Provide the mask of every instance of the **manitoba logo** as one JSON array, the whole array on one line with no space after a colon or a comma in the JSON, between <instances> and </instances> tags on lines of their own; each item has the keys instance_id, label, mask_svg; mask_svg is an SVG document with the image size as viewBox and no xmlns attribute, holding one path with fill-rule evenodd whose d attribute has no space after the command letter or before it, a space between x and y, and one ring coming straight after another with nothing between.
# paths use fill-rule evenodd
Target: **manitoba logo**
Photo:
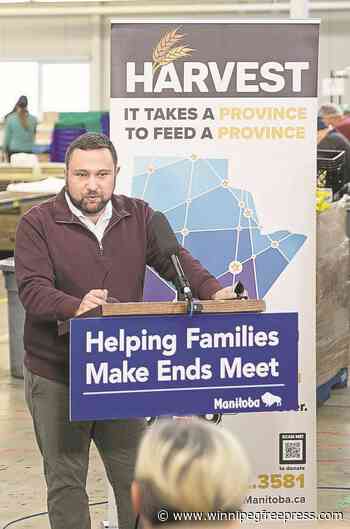
<instances>
[{"instance_id":1,"label":"manitoba logo","mask_svg":"<svg viewBox=\"0 0 350 529\"><path fill-rule=\"evenodd\" d=\"M250 397L246 398L236 397L230 400L226 400L222 398L214 398L214 409L217 410L235 409L256 408L260 408L260 399L254 399Z\"/></svg>"},{"instance_id":2,"label":"manitoba logo","mask_svg":"<svg viewBox=\"0 0 350 529\"><path fill-rule=\"evenodd\" d=\"M153 50L153 56L152 54L153 64L153 73L163 66L171 63L179 59L187 57L191 55L191 52L195 51L194 49L190 48L185 45L178 45L182 39L184 39L185 35L178 33L178 28L174 30L166 33L161 39L157 45Z\"/></svg>"}]
</instances>

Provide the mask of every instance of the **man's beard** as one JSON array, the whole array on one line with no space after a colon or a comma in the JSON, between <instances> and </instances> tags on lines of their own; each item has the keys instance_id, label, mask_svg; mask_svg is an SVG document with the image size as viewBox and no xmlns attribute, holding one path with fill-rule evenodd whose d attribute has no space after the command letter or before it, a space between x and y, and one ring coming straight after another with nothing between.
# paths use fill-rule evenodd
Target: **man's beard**
<instances>
[{"instance_id":1,"label":"man's beard","mask_svg":"<svg viewBox=\"0 0 350 529\"><path fill-rule=\"evenodd\" d=\"M69 188L70 187L66 186L67 193L75 207L76 207L83 213L89 215L93 215L98 213L102 211L105 207L109 200L105 200L100 196L92 193L83 197L79 200L76 200L70 193ZM95 198L100 200L94 204L89 206L87 200L89 198Z\"/></svg>"}]
</instances>

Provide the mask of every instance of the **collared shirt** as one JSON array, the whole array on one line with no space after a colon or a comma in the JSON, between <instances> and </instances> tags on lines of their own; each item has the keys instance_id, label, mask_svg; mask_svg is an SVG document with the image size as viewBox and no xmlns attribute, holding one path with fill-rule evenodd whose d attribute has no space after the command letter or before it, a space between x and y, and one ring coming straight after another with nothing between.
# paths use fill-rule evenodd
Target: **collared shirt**
<instances>
[{"instance_id":1,"label":"collared shirt","mask_svg":"<svg viewBox=\"0 0 350 529\"><path fill-rule=\"evenodd\" d=\"M111 200L108 201L102 214L96 223L92 222L86 215L73 204L67 192L65 192L65 197L70 210L74 215L78 217L81 222L95 235L101 245L102 238L112 216L112 207Z\"/></svg>"}]
</instances>

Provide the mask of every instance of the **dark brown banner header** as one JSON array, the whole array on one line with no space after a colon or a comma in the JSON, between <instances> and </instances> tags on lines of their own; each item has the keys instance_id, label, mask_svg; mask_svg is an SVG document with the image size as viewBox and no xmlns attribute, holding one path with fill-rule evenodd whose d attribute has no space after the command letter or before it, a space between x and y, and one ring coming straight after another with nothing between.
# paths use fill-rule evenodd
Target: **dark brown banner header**
<instances>
[{"instance_id":1,"label":"dark brown banner header","mask_svg":"<svg viewBox=\"0 0 350 529\"><path fill-rule=\"evenodd\" d=\"M227 23L174 23L112 23L111 43L112 47L111 78L111 98L152 98L187 97L191 98L260 97L317 97L318 37L320 26L316 23Z\"/></svg>"}]
</instances>

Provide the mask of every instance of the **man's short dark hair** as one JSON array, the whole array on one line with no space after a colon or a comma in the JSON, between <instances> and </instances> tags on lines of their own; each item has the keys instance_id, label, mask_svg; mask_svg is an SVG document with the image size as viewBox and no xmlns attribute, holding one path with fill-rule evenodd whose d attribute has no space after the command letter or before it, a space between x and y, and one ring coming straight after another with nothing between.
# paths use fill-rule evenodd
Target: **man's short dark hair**
<instances>
[{"instance_id":1,"label":"man's short dark hair","mask_svg":"<svg viewBox=\"0 0 350 529\"><path fill-rule=\"evenodd\" d=\"M86 151L100 149L108 149L110 152L113 160L114 166L117 166L118 160L117 154L114 146L110 139L106 135L99 133L88 132L76 138L69 146L66 152L65 159L66 168L68 169L69 164L73 151L77 149L85 150Z\"/></svg>"}]
</instances>

